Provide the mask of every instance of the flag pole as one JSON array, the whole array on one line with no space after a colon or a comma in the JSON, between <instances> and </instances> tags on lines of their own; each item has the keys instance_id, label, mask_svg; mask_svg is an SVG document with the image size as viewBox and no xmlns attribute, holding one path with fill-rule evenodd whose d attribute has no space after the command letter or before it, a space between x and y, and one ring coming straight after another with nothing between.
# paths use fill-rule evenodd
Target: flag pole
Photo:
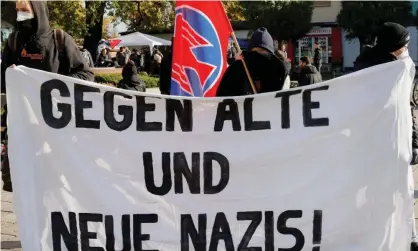
<instances>
[{"instance_id":1,"label":"flag pole","mask_svg":"<svg viewBox=\"0 0 418 251\"><path fill-rule=\"evenodd\" d=\"M243 64L245 71L249 81L254 94L257 94L257 90L256 89L253 81L247 66L244 57L242 57L241 60ZM241 50L237 39L234 32L232 30L231 35L233 39L234 44L238 51L238 53L240 56L242 52Z\"/></svg>"}]
</instances>

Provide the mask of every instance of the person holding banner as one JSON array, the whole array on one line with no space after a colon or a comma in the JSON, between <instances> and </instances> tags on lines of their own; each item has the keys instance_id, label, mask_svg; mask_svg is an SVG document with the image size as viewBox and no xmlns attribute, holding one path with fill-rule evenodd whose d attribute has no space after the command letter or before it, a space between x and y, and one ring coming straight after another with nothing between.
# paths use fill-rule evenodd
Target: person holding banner
<instances>
[{"instance_id":1,"label":"person holding banner","mask_svg":"<svg viewBox=\"0 0 418 251\"><path fill-rule=\"evenodd\" d=\"M410 41L410 34L406 28L399 24L390 22L386 22L380 29L377 34L376 44L374 46L370 46L359 55L356 61L355 68L356 71L377 65L386 63L409 57L408 50L408 45ZM413 120L412 159L410 164L414 165L418 164L418 127L415 116L413 116ZM413 229L411 245L411 250L418 251L418 239L415 224L415 219L414 215L412 219L413 225Z\"/></svg>"},{"instance_id":2,"label":"person holding banner","mask_svg":"<svg viewBox=\"0 0 418 251\"><path fill-rule=\"evenodd\" d=\"M401 25L396 23L386 22L380 29L377 35L376 45L366 49L361 53L356 61L355 69L356 71L377 65L390 62L409 57L408 50L408 45L410 41L410 35L407 29ZM414 165L418 164L418 125L416 125L414 118L413 137L412 145L413 149L413 157L411 161L411 165Z\"/></svg>"},{"instance_id":3,"label":"person holding banner","mask_svg":"<svg viewBox=\"0 0 418 251\"><path fill-rule=\"evenodd\" d=\"M170 95L171 82L172 64L173 59L174 41L174 36L171 40L171 48L169 48L168 54L163 57L161 63L160 79L159 84L160 93L166 95Z\"/></svg>"},{"instance_id":4,"label":"person holding banner","mask_svg":"<svg viewBox=\"0 0 418 251\"><path fill-rule=\"evenodd\" d=\"M49 13L46 1L34 1L20 0L16 2L17 18L17 30L10 35L7 41L2 55L1 68L1 89L2 93L6 93L6 83L5 74L7 67L15 65L23 65L28 67L90 81L94 81L94 74L90 71L89 67L85 62L73 38L68 34L61 30L52 30L49 24ZM8 158L6 153L5 158L2 162L2 170L3 190L8 191L12 191ZM6 129L1 134L2 141L7 141ZM6 121L7 112L2 113L2 121ZM6 105L5 110L7 111Z\"/></svg>"},{"instance_id":5,"label":"person holding banner","mask_svg":"<svg viewBox=\"0 0 418 251\"><path fill-rule=\"evenodd\" d=\"M249 42L248 51L243 51L242 54L243 59L235 61L228 67L217 90L217 96L240 96L254 93L251 86L246 72L245 71L243 61L244 60L248 68L250 77L253 79L257 93L261 93L277 91L282 89L287 76L286 72L286 68L284 60L280 59L275 55L274 48L274 43L272 38L267 29L263 27L256 30L253 34Z\"/></svg>"}]
</instances>

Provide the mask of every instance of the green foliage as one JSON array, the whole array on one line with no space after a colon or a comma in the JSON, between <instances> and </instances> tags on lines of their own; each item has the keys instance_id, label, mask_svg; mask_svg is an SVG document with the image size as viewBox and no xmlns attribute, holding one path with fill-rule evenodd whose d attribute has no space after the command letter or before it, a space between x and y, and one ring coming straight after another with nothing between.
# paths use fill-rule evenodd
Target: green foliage
<instances>
[{"instance_id":1,"label":"green foliage","mask_svg":"<svg viewBox=\"0 0 418 251\"><path fill-rule=\"evenodd\" d=\"M229 19L232 21L244 21L245 19L244 13L244 9L240 2L241 1L233 0L223 0L222 2L225 10Z\"/></svg>"},{"instance_id":2,"label":"green foliage","mask_svg":"<svg viewBox=\"0 0 418 251\"><path fill-rule=\"evenodd\" d=\"M161 31L172 27L174 23L174 11L175 3L167 0L153 1L145 1L133 0L131 1L112 1L109 7L109 15L119 17L119 22L125 22L128 26L128 30L145 32L150 31Z\"/></svg>"},{"instance_id":3,"label":"green foliage","mask_svg":"<svg viewBox=\"0 0 418 251\"><path fill-rule=\"evenodd\" d=\"M372 39L372 35L384 22L395 22L407 26L411 24L413 20L412 13L412 5L410 1L343 1L341 10L337 17L337 21L342 28L347 32L346 38L350 40L356 38L358 38L361 44L370 39Z\"/></svg>"},{"instance_id":4,"label":"green foliage","mask_svg":"<svg viewBox=\"0 0 418 251\"><path fill-rule=\"evenodd\" d=\"M5 47L7 43L7 40L4 40L1 44L1 50L2 52Z\"/></svg>"},{"instance_id":5,"label":"green foliage","mask_svg":"<svg viewBox=\"0 0 418 251\"><path fill-rule=\"evenodd\" d=\"M118 84L121 79L122 81L122 77L120 73L116 73L114 74L96 74L95 77L95 82L100 83L112 83ZM153 77L148 76L139 74L140 75L139 78L143 80L146 84L146 88L154 88L159 86L159 78Z\"/></svg>"},{"instance_id":6,"label":"green foliage","mask_svg":"<svg viewBox=\"0 0 418 251\"><path fill-rule=\"evenodd\" d=\"M81 0L74 1L72 0L66 0L64 1L48 1L47 3L49 11L49 15L50 23L51 27L57 29L62 29L69 33L73 38L78 39L83 38L86 31L85 12L83 5Z\"/></svg>"},{"instance_id":7,"label":"green foliage","mask_svg":"<svg viewBox=\"0 0 418 251\"><path fill-rule=\"evenodd\" d=\"M102 21L106 8L110 8L111 7L111 3L109 1L105 0L106 1L100 0L86 0L85 3L86 21L85 25L87 25L87 29L92 27L96 25L98 22Z\"/></svg>"},{"instance_id":8,"label":"green foliage","mask_svg":"<svg viewBox=\"0 0 418 251\"><path fill-rule=\"evenodd\" d=\"M273 37L280 40L296 40L309 32L312 26L311 23L312 13L313 9L311 1L299 1L295 0L281 1L242 1L241 4L244 10L244 16L248 23L251 29L255 30L260 27L266 27Z\"/></svg>"}]
</instances>

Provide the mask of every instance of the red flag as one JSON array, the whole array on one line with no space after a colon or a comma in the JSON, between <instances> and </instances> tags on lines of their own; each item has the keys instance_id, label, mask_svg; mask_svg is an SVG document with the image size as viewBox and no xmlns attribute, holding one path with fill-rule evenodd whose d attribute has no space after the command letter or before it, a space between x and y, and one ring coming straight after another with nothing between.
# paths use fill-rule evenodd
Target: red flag
<instances>
[{"instance_id":1,"label":"red flag","mask_svg":"<svg viewBox=\"0 0 418 251\"><path fill-rule=\"evenodd\" d=\"M221 1L176 1L176 8L175 31L174 35L171 90L171 95L190 96L203 96L208 97L215 96L217 88L227 67L227 55L228 39L233 31Z\"/></svg>"},{"instance_id":2,"label":"red flag","mask_svg":"<svg viewBox=\"0 0 418 251\"><path fill-rule=\"evenodd\" d=\"M118 45L121 41L120 39L110 39L109 41L108 39L111 49L112 47L112 49Z\"/></svg>"}]
</instances>

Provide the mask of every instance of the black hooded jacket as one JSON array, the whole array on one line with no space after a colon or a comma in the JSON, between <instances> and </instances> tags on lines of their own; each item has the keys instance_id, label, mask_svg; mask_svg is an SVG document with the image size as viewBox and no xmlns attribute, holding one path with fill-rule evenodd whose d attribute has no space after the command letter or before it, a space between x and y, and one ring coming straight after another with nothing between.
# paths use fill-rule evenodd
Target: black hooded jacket
<instances>
[{"instance_id":1,"label":"black hooded jacket","mask_svg":"<svg viewBox=\"0 0 418 251\"><path fill-rule=\"evenodd\" d=\"M284 60L280 59L272 54L264 54L254 51L243 51L242 54L258 93L278 91L282 89L287 75L286 72L286 66ZM217 90L216 96L239 96L253 94L251 86L244 68L242 60L236 60L227 69Z\"/></svg>"},{"instance_id":2,"label":"black hooded jacket","mask_svg":"<svg viewBox=\"0 0 418 251\"><path fill-rule=\"evenodd\" d=\"M25 27L18 23L17 30L19 32L16 38L16 49L13 53L13 49L9 47L9 43L7 42L2 55L1 69L2 81L1 86L2 92L5 92L5 72L8 67L13 64L18 65L23 65L28 67L68 76L85 80L94 81L94 75L90 70L88 66L84 61L82 56L73 38L68 34L64 32L62 50L62 54L60 57L58 46L55 42L54 33L49 24L49 14L46 1L30 1L35 18L29 21L32 27ZM32 58L27 55L38 55L38 58ZM8 39L15 37L13 32Z\"/></svg>"},{"instance_id":3,"label":"black hooded jacket","mask_svg":"<svg viewBox=\"0 0 418 251\"><path fill-rule=\"evenodd\" d=\"M122 76L123 78L119 83L118 87L122 89L143 92L147 91L146 90L145 83L140 79L137 73L137 69L133 61L130 61L123 67L122 72Z\"/></svg>"},{"instance_id":4,"label":"black hooded jacket","mask_svg":"<svg viewBox=\"0 0 418 251\"><path fill-rule=\"evenodd\" d=\"M314 65L305 65L301 70L298 81L299 86L305 86L322 82L322 78L321 75Z\"/></svg>"},{"instance_id":5,"label":"black hooded jacket","mask_svg":"<svg viewBox=\"0 0 418 251\"><path fill-rule=\"evenodd\" d=\"M386 52L378 46L367 46L357 58L354 64L354 69L355 71L363 69L377 65L386 63L398 60L395 56L390 53Z\"/></svg>"},{"instance_id":6,"label":"black hooded jacket","mask_svg":"<svg viewBox=\"0 0 418 251\"><path fill-rule=\"evenodd\" d=\"M160 75L160 80L159 87L161 94L163 94L170 95L171 85L172 61L173 57L172 51L170 51L167 55L163 57L161 64Z\"/></svg>"}]
</instances>

